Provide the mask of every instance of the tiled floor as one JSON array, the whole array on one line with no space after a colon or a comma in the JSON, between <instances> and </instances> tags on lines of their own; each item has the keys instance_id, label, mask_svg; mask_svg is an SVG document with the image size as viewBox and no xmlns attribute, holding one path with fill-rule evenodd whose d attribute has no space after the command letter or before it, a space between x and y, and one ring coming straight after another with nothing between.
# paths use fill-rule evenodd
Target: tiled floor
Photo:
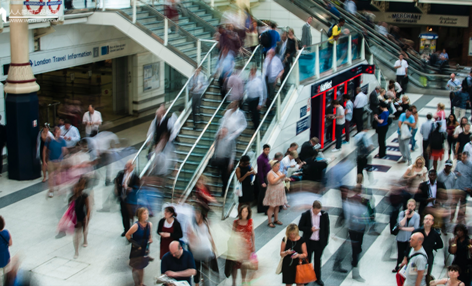
<instances>
[{"instance_id":1,"label":"tiled floor","mask_svg":"<svg viewBox=\"0 0 472 286\"><path fill-rule=\"evenodd\" d=\"M132 285L132 279L128 261L130 246L120 235L122 231L121 218L117 209L107 213L97 212L108 195L113 190L111 186L105 187L102 182L92 192L94 203L89 229L88 248L81 248L79 259L73 260L74 251L71 236L55 239L57 224L66 207L66 196L56 196L51 199L46 198L46 189L0 209L0 214L6 219L6 227L13 236L13 245L10 249L12 255L20 255L22 259L22 269L32 274L34 285ZM388 214L378 212L377 217L379 236L371 236L366 234L360 264L361 275L366 279L365 285L395 285L395 278L391 271L395 264L396 250L395 237L390 234L387 226ZM266 224L266 217L253 211L253 215L256 238L256 247L260 265L251 285L281 285L281 276L274 273L279 259L280 244L285 232L284 226L278 226L274 229L269 229ZM350 270L350 246L346 248L345 237L341 228L335 228L337 210L342 206L339 191L331 189L322 196L321 201L331 214L331 237L328 245L323 254L323 272L322 277L327 286L348 285L362 285L352 279L350 274L341 275L331 270L334 257L337 252L346 252L343 267ZM386 204L382 190L389 191L388 182L400 177L407 166L388 160L372 159L372 164L384 165L391 168L386 172L372 172L372 181L367 180L364 186L378 190L373 194L376 205ZM235 211L223 222L218 208L211 215L211 229L215 238L218 254L223 257L228 248L228 240ZM285 226L291 222L298 223L302 210L300 206L315 199L315 195L295 195L289 198L292 206L289 210L281 212L281 220ZM24 182L11 182L4 175L0 180L2 187L0 197L36 185L38 181ZM132 144L143 142L149 123L144 123L133 128L119 132L118 137L130 138ZM449 100L410 94L412 102L426 100L427 109L419 105L420 115L441 100L449 109ZM160 275L160 263L158 258L145 269L145 285L153 285L153 277ZM328 149L325 153L334 160L329 166L329 170L347 156L353 156L354 146L344 145L344 151L332 156ZM433 271L434 277L444 277L443 250L438 250ZM151 248L151 256L159 258L159 238L154 235L154 242ZM345 177L346 182L351 185L355 184L356 171L354 167ZM387 139L387 145L398 146L394 141L397 136L394 131ZM149 220L153 223L153 235L161 214L157 214ZM231 285L231 280L226 278L217 285ZM421 154L421 146L412 155L412 159ZM117 169L122 167L123 161L112 165ZM102 168L98 170L102 177L106 169ZM425 116L420 116L420 123L424 122ZM370 131L369 136L377 137L374 132ZM239 277L236 285L242 285ZM399 154L389 150L388 154ZM371 154L377 154L378 150L374 150Z\"/></svg>"}]
</instances>

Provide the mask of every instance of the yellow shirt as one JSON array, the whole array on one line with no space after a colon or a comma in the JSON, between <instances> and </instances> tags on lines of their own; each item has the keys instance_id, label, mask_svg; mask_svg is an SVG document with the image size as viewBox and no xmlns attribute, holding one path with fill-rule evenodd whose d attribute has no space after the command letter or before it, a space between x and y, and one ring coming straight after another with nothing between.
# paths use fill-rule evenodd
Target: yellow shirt
<instances>
[{"instance_id":1,"label":"yellow shirt","mask_svg":"<svg viewBox=\"0 0 472 286\"><path fill-rule=\"evenodd\" d=\"M335 37L341 34L341 28L337 25L335 25L332 29L332 36L328 39L329 41L329 43L333 44L334 42L334 37Z\"/></svg>"}]
</instances>

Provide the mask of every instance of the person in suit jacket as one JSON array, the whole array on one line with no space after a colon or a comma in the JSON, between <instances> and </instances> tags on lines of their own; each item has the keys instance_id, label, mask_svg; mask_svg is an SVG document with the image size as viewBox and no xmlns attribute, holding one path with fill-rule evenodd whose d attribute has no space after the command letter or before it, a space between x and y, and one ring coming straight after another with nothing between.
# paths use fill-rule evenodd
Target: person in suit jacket
<instances>
[{"instance_id":1,"label":"person in suit jacket","mask_svg":"<svg viewBox=\"0 0 472 286\"><path fill-rule=\"evenodd\" d=\"M422 222L424 215L424 211L426 207L433 207L437 204L437 200L436 200L439 189L446 189L444 183L437 181L437 175L436 170L432 169L428 173L429 180L421 183L418 188L418 191L414 198L420 205L418 211L421 217Z\"/></svg>"},{"instance_id":2,"label":"person in suit jacket","mask_svg":"<svg viewBox=\"0 0 472 286\"><path fill-rule=\"evenodd\" d=\"M123 238L131 226L130 221L134 216L136 212L137 199L137 195L136 193L140 186L140 181L139 177L134 170L134 165L131 160L126 163L124 170L120 171L115 179L115 194L118 198L120 202L120 206L124 231L121 235Z\"/></svg>"},{"instance_id":3,"label":"person in suit jacket","mask_svg":"<svg viewBox=\"0 0 472 286\"><path fill-rule=\"evenodd\" d=\"M374 91L373 90L369 97L369 107L372 111L373 114L377 114L377 116L380 112L379 111L379 103L380 105L379 98L381 86L377 86Z\"/></svg>"},{"instance_id":4,"label":"person in suit jacket","mask_svg":"<svg viewBox=\"0 0 472 286\"><path fill-rule=\"evenodd\" d=\"M317 200L313 202L313 207L302 214L298 226L303 233L303 238L307 245L308 258L311 263L311 255L314 253L314 268L317 279L316 283L321 286L325 285L324 284L321 278L321 259L324 248L327 246L330 233L330 229L329 216L327 212L322 210L321 202Z\"/></svg>"},{"instance_id":5,"label":"person in suit jacket","mask_svg":"<svg viewBox=\"0 0 472 286\"><path fill-rule=\"evenodd\" d=\"M311 27L312 17L310 16L305 24L302 28L302 34L301 43L303 47L306 47L312 45L312 40Z\"/></svg>"}]
</instances>

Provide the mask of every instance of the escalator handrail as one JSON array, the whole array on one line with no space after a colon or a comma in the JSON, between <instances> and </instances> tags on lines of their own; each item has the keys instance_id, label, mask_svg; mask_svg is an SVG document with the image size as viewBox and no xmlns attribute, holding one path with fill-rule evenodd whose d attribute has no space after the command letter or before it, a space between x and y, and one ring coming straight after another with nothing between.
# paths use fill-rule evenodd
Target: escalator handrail
<instances>
[{"instance_id":1,"label":"escalator handrail","mask_svg":"<svg viewBox=\"0 0 472 286\"><path fill-rule=\"evenodd\" d=\"M185 94L185 91L191 80L195 74L195 70L194 72L184 85L179 93L168 107L164 116L164 118L167 117L170 111L182 94ZM149 142L153 136L152 135L152 134L147 137L147 138L135 156L132 161L134 163L144 148ZM211 52L215 49L218 43L214 43L197 68L203 66L204 63L208 56L211 56Z\"/></svg>"},{"instance_id":2,"label":"escalator handrail","mask_svg":"<svg viewBox=\"0 0 472 286\"><path fill-rule=\"evenodd\" d=\"M205 126L199 137L197 139L187 155L181 164L177 173L174 179L174 182L172 188L172 200L174 200L175 187L178 179L183 167L187 161L191 154L198 144L206 130L208 129L217 113L219 112L222 106L225 102L227 97L231 93L232 89L230 89L216 110L213 115ZM201 168L201 166L198 166L194 173L192 178L189 180L189 184L187 185L187 189L184 190L183 199L184 201L193 188L192 182L195 178L195 174L197 174ZM242 75L244 70L246 69L256 53L260 48L260 44L254 50L239 74ZM206 155L202 160L202 162L206 160L215 143L214 141L208 151Z\"/></svg>"},{"instance_id":3,"label":"escalator handrail","mask_svg":"<svg viewBox=\"0 0 472 286\"><path fill-rule=\"evenodd\" d=\"M302 55L305 48L302 48L293 62L291 67L288 73L280 87L276 95L272 100L271 105L267 109L265 114L263 118L260 122L258 127L254 133L250 140L247 144L247 146L243 154L247 154L257 135L257 134L261 132L261 129L270 111L273 107L277 100L281 95L281 93L294 68L295 68L298 62L301 55ZM225 206L229 188L236 173L236 167L234 169L229 177L228 182L223 200L222 219L225 219Z\"/></svg>"}]
</instances>

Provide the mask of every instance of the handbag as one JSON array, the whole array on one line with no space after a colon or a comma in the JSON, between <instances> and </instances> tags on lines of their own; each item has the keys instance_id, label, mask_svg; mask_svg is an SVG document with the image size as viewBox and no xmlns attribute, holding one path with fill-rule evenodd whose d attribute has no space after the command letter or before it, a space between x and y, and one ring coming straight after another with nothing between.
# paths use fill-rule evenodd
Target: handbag
<instances>
[{"instance_id":1,"label":"handbag","mask_svg":"<svg viewBox=\"0 0 472 286\"><path fill-rule=\"evenodd\" d=\"M245 269L252 270L258 270L258 261L256 253L252 252L254 253L251 253L249 260L245 261L242 263L242 267Z\"/></svg>"},{"instance_id":2,"label":"handbag","mask_svg":"<svg viewBox=\"0 0 472 286\"><path fill-rule=\"evenodd\" d=\"M397 223L398 224L394 224L396 225L392 228L391 233L392 234L396 236L399 232L400 228L399 230L399 224Z\"/></svg>"},{"instance_id":3,"label":"handbag","mask_svg":"<svg viewBox=\"0 0 472 286\"><path fill-rule=\"evenodd\" d=\"M296 274L295 283L298 284L305 284L316 281L317 279L314 269L313 264L309 263L307 258L305 258L305 264L301 263L304 261L301 259L299 259L299 265L297 265L296 270Z\"/></svg>"},{"instance_id":4,"label":"handbag","mask_svg":"<svg viewBox=\"0 0 472 286\"><path fill-rule=\"evenodd\" d=\"M75 230L75 226L77 223L77 218L75 212L75 201L72 201L64 214L58 224L57 228L58 232L64 232L67 234L73 234Z\"/></svg>"},{"instance_id":5,"label":"handbag","mask_svg":"<svg viewBox=\"0 0 472 286\"><path fill-rule=\"evenodd\" d=\"M409 129L409 126L406 124L402 124L400 131L400 136L401 140L405 140L411 138L412 135Z\"/></svg>"},{"instance_id":6,"label":"handbag","mask_svg":"<svg viewBox=\"0 0 472 286\"><path fill-rule=\"evenodd\" d=\"M234 189L234 192L235 196L240 197L244 196L243 195L242 188L242 183L238 181L237 180L236 185Z\"/></svg>"},{"instance_id":7,"label":"handbag","mask_svg":"<svg viewBox=\"0 0 472 286\"><path fill-rule=\"evenodd\" d=\"M276 274L281 274L282 272L282 268L284 257L281 257L278 265L276 269ZM285 244L287 240L287 237L285 237L284 240Z\"/></svg>"}]
</instances>

